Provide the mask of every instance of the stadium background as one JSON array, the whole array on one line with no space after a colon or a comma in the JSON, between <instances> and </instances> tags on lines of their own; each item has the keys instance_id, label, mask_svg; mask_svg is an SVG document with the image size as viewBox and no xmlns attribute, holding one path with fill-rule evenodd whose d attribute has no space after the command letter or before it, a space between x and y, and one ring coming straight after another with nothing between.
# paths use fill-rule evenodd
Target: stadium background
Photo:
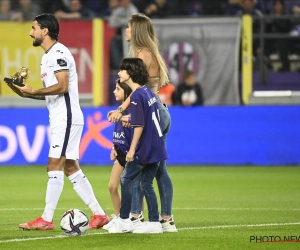
<instances>
[{"instance_id":1,"label":"stadium background","mask_svg":"<svg viewBox=\"0 0 300 250\"><path fill-rule=\"evenodd\" d=\"M300 108L299 104L287 105L281 105L275 102L270 105L249 105L249 99L253 94L251 63L245 66L244 75L240 76L238 72L239 47L235 45L232 54L218 66L220 78L205 82L207 99L212 100L201 107L194 108L170 107L172 118L172 126L168 141L169 164L176 165L196 165L209 164L230 165L241 164L264 165L298 165L300 161L299 147L300 137L299 127L300 123L299 113ZM31 71L29 82L35 88L40 88L39 69L40 60L43 50L31 47L32 41L28 34L32 22L19 23L3 22L0 25L1 32L0 51L1 62L0 67L1 84L0 109L0 165L7 165L46 164L49 145L48 134L48 114L43 102L31 100L21 100L15 97L2 80L5 76L9 76L22 66L28 66ZM79 21L61 21L61 34L60 41L70 48L76 61L79 78L79 91L85 117L85 126L80 149L81 159L81 164L88 164L101 165L110 164L109 157L113 127L106 119L107 112L115 107L111 94L116 74L109 71L109 42L114 34L114 30L108 27L107 22L99 19ZM213 55L209 55L206 51L212 51L212 47L205 50L197 50L191 51L202 59L204 55L210 63L206 65L205 72L219 62L225 51L214 61L209 61ZM210 38L220 46L232 42L225 39L227 33L222 30L215 39L212 35ZM238 44L240 33L236 32L233 41ZM234 18L236 25L236 30L240 30L239 21ZM194 29L189 29L190 36L194 36ZM232 67L225 71L225 66L231 63ZM179 38L181 43L190 42ZM218 22L222 23L225 19L220 18ZM200 81L203 75L198 74ZM179 69L177 77L181 74ZM212 96L218 93L218 97ZM242 80L238 81L239 76Z\"/></svg>"}]
</instances>

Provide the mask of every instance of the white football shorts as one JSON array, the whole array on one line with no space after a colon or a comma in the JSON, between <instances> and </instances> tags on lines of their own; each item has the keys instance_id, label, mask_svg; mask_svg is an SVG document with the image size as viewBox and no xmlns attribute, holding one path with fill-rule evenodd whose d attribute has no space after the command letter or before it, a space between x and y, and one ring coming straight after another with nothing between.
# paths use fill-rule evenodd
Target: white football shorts
<instances>
[{"instance_id":1,"label":"white football shorts","mask_svg":"<svg viewBox=\"0 0 300 250\"><path fill-rule=\"evenodd\" d=\"M49 154L48 156L51 158L60 158L61 156L65 156L67 160L68 159L78 160L79 158L79 149L80 143L83 127L83 125L59 125L52 128L51 129L51 140Z\"/></svg>"}]
</instances>

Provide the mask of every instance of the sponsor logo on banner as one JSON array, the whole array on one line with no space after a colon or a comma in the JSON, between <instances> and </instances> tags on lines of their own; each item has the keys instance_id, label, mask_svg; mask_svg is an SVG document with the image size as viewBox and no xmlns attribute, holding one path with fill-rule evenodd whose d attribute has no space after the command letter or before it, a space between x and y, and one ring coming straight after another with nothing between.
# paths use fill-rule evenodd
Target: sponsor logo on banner
<instances>
[{"instance_id":1,"label":"sponsor logo on banner","mask_svg":"<svg viewBox=\"0 0 300 250\"><path fill-rule=\"evenodd\" d=\"M20 120L16 122L15 126L0 124L0 163L10 162L18 156L18 164L24 163L24 160L29 163L43 162L47 162L48 152L50 146L51 134L49 125L41 124L28 125L25 121L24 124L18 124L22 119L20 114ZM82 136L79 152L82 159L93 141L99 149L109 150L112 146L112 137L106 137L102 132L114 124L111 123L102 117L104 117L101 112L97 111L90 115L88 115L85 122L85 129ZM51 146L55 149L58 145ZM45 152L43 152L43 148L46 148Z\"/></svg>"}]
</instances>

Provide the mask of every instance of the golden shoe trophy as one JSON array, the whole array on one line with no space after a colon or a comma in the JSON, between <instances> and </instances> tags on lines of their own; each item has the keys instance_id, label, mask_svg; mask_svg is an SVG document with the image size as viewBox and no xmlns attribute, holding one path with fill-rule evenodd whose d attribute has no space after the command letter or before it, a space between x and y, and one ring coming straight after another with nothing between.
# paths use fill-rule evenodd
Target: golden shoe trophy
<instances>
[{"instance_id":1,"label":"golden shoe trophy","mask_svg":"<svg viewBox=\"0 0 300 250\"><path fill-rule=\"evenodd\" d=\"M30 72L28 68L26 67L21 67L19 71L18 71L12 75L11 74L11 78L4 77L4 81L9 84L13 84L17 85L21 87L24 86L23 81L23 79L27 79L29 76Z\"/></svg>"}]
</instances>

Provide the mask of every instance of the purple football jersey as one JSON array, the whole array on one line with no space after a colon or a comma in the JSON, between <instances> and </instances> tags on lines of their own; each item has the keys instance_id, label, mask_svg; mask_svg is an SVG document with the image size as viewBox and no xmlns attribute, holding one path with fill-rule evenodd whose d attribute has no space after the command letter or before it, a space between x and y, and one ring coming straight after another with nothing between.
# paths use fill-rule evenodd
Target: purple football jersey
<instances>
[{"instance_id":1,"label":"purple football jersey","mask_svg":"<svg viewBox=\"0 0 300 250\"><path fill-rule=\"evenodd\" d=\"M126 155L129 149L131 143L133 131L133 128L131 128L123 127L121 121L120 121L116 123L115 126L113 134L113 144L118 146L122 152ZM129 114L128 113L128 111L126 111L125 115Z\"/></svg>"},{"instance_id":2,"label":"purple football jersey","mask_svg":"<svg viewBox=\"0 0 300 250\"><path fill-rule=\"evenodd\" d=\"M158 110L158 106L156 102L156 98L152 91L146 86L142 86L142 87L135 90L132 94L130 98L131 127L136 127L143 126L143 131L139 143L138 143L134 158L134 162L141 164L155 163L168 158L164 143L160 126L159 115Z\"/></svg>"}]
</instances>

